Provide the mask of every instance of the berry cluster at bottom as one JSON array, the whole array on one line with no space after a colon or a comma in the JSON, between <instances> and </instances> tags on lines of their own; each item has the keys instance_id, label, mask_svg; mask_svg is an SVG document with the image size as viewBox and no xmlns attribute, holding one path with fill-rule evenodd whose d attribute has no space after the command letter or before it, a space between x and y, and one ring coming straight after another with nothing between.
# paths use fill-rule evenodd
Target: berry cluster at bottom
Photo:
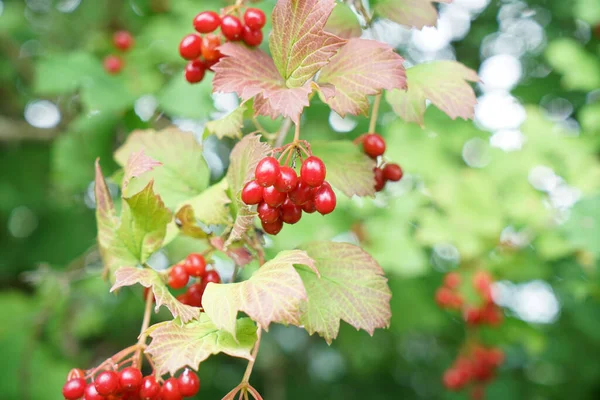
<instances>
[{"instance_id":1,"label":"berry cluster at bottom","mask_svg":"<svg viewBox=\"0 0 600 400\"><path fill-rule=\"evenodd\" d=\"M493 379L496 369L504 362L504 354L501 349L494 347L485 347L481 345L475 345L456 359L452 366L445 371L443 378L443 383L446 388L450 390L458 390L462 389L470 383L474 383L471 394L473 398L478 399L483 397L483 384Z\"/></svg>"}]
</instances>

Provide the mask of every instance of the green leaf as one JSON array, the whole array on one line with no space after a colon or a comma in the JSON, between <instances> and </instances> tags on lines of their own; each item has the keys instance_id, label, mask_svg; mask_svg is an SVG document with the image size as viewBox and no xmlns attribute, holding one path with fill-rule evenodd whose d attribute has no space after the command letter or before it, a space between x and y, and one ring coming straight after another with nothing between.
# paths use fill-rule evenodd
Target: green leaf
<instances>
[{"instance_id":1,"label":"green leaf","mask_svg":"<svg viewBox=\"0 0 600 400\"><path fill-rule=\"evenodd\" d=\"M206 119L210 117L210 113L215 111L213 100L211 96L211 88L210 79L205 79L200 84L190 85L181 74L175 74L171 80L158 96L159 108L169 115L194 119Z\"/></svg>"},{"instance_id":2,"label":"green leaf","mask_svg":"<svg viewBox=\"0 0 600 400\"><path fill-rule=\"evenodd\" d=\"M358 20L356 15L346 3L337 3L326 23L325 30L342 38L349 39L355 37L360 37L362 33L362 28Z\"/></svg>"},{"instance_id":3,"label":"green leaf","mask_svg":"<svg viewBox=\"0 0 600 400\"><path fill-rule=\"evenodd\" d=\"M570 217L563 229L568 239L574 246L591 252L597 256L600 256L600 194L593 197L588 197L581 200L574 206L571 212Z\"/></svg>"},{"instance_id":4,"label":"green leaf","mask_svg":"<svg viewBox=\"0 0 600 400\"><path fill-rule=\"evenodd\" d=\"M147 156L163 164L140 175L129 183L126 193L134 193L147 185L150 180L154 180L157 193L161 196L167 207L172 208L199 194L208 187L210 175L208 166L202 155L202 147L195 139L191 133L183 132L175 128L168 128L160 131L148 130L133 132L126 141L115 153L115 158L121 166L125 166L131 154L143 150Z\"/></svg>"},{"instance_id":5,"label":"green leaf","mask_svg":"<svg viewBox=\"0 0 600 400\"><path fill-rule=\"evenodd\" d=\"M300 322L300 304L306 301L306 293L300 277L292 265L297 264L306 265L306 268L316 274L313 261L304 251L295 250L281 252L273 259L266 263L247 280L239 283L223 284L209 283L203 296L202 305L206 313L218 328L236 335L235 325L238 312L242 311L259 324L261 328L267 331L271 323L293 324L297 326Z\"/></svg>"},{"instance_id":6,"label":"green leaf","mask_svg":"<svg viewBox=\"0 0 600 400\"><path fill-rule=\"evenodd\" d=\"M384 89L406 89L406 76L403 64L403 59L388 45L377 41L361 39L350 39L322 70L319 77L319 84L332 84L335 88L335 95L325 100L333 110L342 116L349 114L367 114L369 107L368 96L378 94Z\"/></svg>"},{"instance_id":7,"label":"green leaf","mask_svg":"<svg viewBox=\"0 0 600 400\"><path fill-rule=\"evenodd\" d=\"M206 123L206 129L208 133L216 135L219 139L223 139L224 137L241 138L242 134L242 130L244 123L244 116L247 109L248 108L246 103L242 103L240 106L228 114L219 119Z\"/></svg>"},{"instance_id":8,"label":"green leaf","mask_svg":"<svg viewBox=\"0 0 600 400\"><path fill-rule=\"evenodd\" d=\"M382 269L373 258L359 247L347 243L325 242L313 242L301 246L313 260L321 276L317 276L314 271L304 266L295 266L306 288L308 300L302 304L302 314L299 321L310 334L317 333L329 343L336 338L339 330L340 320L343 320L357 329L362 329L373 335L375 329L389 327L391 315L390 303L391 293Z\"/></svg>"},{"instance_id":9,"label":"green leaf","mask_svg":"<svg viewBox=\"0 0 600 400\"><path fill-rule=\"evenodd\" d=\"M600 3L595 0L576 0L574 7L574 14L580 19L588 23L593 26L597 26L600 22Z\"/></svg>"},{"instance_id":10,"label":"green leaf","mask_svg":"<svg viewBox=\"0 0 600 400\"><path fill-rule=\"evenodd\" d=\"M148 268L137 268L128 266L124 266L115 271L115 281L110 290L112 292L122 287L134 285L138 283L145 287L151 287L156 302L155 311L158 311L162 305L166 306L170 311L174 318L179 318L183 324L199 317L200 313L199 308L193 307L180 303L170 292L160 275L152 269Z\"/></svg>"},{"instance_id":11,"label":"green leaf","mask_svg":"<svg viewBox=\"0 0 600 400\"><path fill-rule=\"evenodd\" d=\"M149 329L152 340L145 352L151 355L158 373L162 375L169 373L173 375L179 370L187 366L197 370L200 364L210 356L220 353L224 353L230 356L252 360L251 351L257 339L257 329L253 321L247 317L236 320L235 335L219 329L215 325L203 312L198 320L190 322L181 326L172 322L164 322L153 326Z\"/></svg>"},{"instance_id":12,"label":"green leaf","mask_svg":"<svg viewBox=\"0 0 600 400\"><path fill-rule=\"evenodd\" d=\"M356 145L349 141L313 141L311 144L311 149L315 155L321 158L327 167L327 180L335 187L340 190L350 198L354 195L363 196L370 196L374 195L374 178L373 169L376 163L370 158Z\"/></svg>"},{"instance_id":13,"label":"green leaf","mask_svg":"<svg viewBox=\"0 0 600 400\"><path fill-rule=\"evenodd\" d=\"M285 82L288 88L301 87L322 68L343 44L344 40L324 31L325 24L335 5L335 0L279 0L275 6L272 16L273 29L269 39L269 46L276 67Z\"/></svg>"},{"instance_id":14,"label":"green leaf","mask_svg":"<svg viewBox=\"0 0 600 400\"><path fill-rule=\"evenodd\" d=\"M221 181L211 186L200 194L183 203L182 206L191 206L195 218L207 225L216 224L226 224L231 222L231 214L228 205L232 202L228 195L228 181L224 179Z\"/></svg>"},{"instance_id":15,"label":"green leaf","mask_svg":"<svg viewBox=\"0 0 600 400\"><path fill-rule=\"evenodd\" d=\"M586 51L583 45L573 39L567 38L561 38L551 42L546 49L545 56L551 67L563 75L562 84L569 90L578 90L587 91L600 88L600 61L597 56Z\"/></svg>"},{"instance_id":16,"label":"green leaf","mask_svg":"<svg viewBox=\"0 0 600 400\"><path fill-rule=\"evenodd\" d=\"M103 74L101 63L89 53L83 52L72 52L74 53L59 54L40 59L35 65L36 66L34 84L34 90L38 93L44 95L51 95L71 93L78 89L86 79L93 79Z\"/></svg>"},{"instance_id":17,"label":"green leaf","mask_svg":"<svg viewBox=\"0 0 600 400\"><path fill-rule=\"evenodd\" d=\"M453 0L375 0L374 12L379 16L410 27L414 27L420 29L426 26L436 26L438 17L438 14L433 2L449 3Z\"/></svg>"},{"instance_id":18,"label":"green leaf","mask_svg":"<svg viewBox=\"0 0 600 400\"><path fill-rule=\"evenodd\" d=\"M469 119L473 118L476 101L475 92L467 81L475 82L479 80L476 72L455 61L436 61L418 65L407 70L408 87L406 91L395 90L386 93L386 99L397 115L409 122L415 122L423 126L426 107L426 100L430 100L436 106L453 119L460 117L464 119Z\"/></svg>"},{"instance_id":19,"label":"green leaf","mask_svg":"<svg viewBox=\"0 0 600 400\"><path fill-rule=\"evenodd\" d=\"M120 76L110 76L105 73L84 81L83 88L81 95L81 100L88 111L93 111L116 112L122 111L132 107L136 97L128 91L125 77Z\"/></svg>"}]
</instances>

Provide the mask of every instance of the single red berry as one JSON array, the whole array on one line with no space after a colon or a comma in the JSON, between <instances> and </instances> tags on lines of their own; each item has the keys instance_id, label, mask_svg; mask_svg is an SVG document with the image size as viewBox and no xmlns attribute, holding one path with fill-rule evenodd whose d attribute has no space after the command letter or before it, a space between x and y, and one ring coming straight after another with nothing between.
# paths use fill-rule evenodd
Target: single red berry
<instances>
[{"instance_id":1,"label":"single red berry","mask_svg":"<svg viewBox=\"0 0 600 400\"><path fill-rule=\"evenodd\" d=\"M136 391L141 387L142 381L143 376L140 370L136 368L131 367L127 367L119 372L119 383L121 388L126 391Z\"/></svg>"},{"instance_id":2,"label":"single red berry","mask_svg":"<svg viewBox=\"0 0 600 400\"><path fill-rule=\"evenodd\" d=\"M216 283L221 283L221 279L220 276L217 271L213 270L209 270L211 271L207 271L206 275L203 279L204 282L209 283L211 282Z\"/></svg>"},{"instance_id":3,"label":"single red berry","mask_svg":"<svg viewBox=\"0 0 600 400\"><path fill-rule=\"evenodd\" d=\"M218 57L217 59L209 61L208 60L204 60L205 67L206 69L211 71L214 72L213 68L211 68L221 60Z\"/></svg>"},{"instance_id":4,"label":"single red berry","mask_svg":"<svg viewBox=\"0 0 600 400\"><path fill-rule=\"evenodd\" d=\"M287 198L287 193L279 192L274 186L264 187L263 194L263 199L265 203L274 208L281 206Z\"/></svg>"},{"instance_id":5,"label":"single red berry","mask_svg":"<svg viewBox=\"0 0 600 400\"><path fill-rule=\"evenodd\" d=\"M246 26L253 30L259 30L265 25L266 21L266 17L263 11L259 9L255 8L248 8L244 14L244 21Z\"/></svg>"},{"instance_id":6,"label":"single red berry","mask_svg":"<svg viewBox=\"0 0 600 400\"><path fill-rule=\"evenodd\" d=\"M110 74L117 74L122 70L123 66L123 62L121 58L117 56L113 55L106 56L103 63L105 71Z\"/></svg>"},{"instance_id":7,"label":"single red berry","mask_svg":"<svg viewBox=\"0 0 600 400\"><path fill-rule=\"evenodd\" d=\"M302 215L302 211L301 206L297 205L287 198L281 207L281 217L282 221L288 224L295 224L300 220Z\"/></svg>"},{"instance_id":8,"label":"single red berry","mask_svg":"<svg viewBox=\"0 0 600 400\"><path fill-rule=\"evenodd\" d=\"M206 272L206 260L202 254L192 253L187 256L185 260L184 264L183 264L188 274L193 277L199 277L203 276Z\"/></svg>"},{"instance_id":9,"label":"single red berry","mask_svg":"<svg viewBox=\"0 0 600 400\"><path fill-rule=\"evenodd\" d=\"M461 277L459 273L455 272L448 272L444 277L444 286L445 286L450 289L457 289L460 284L461 280Z\"/></svg>"},{"instance_id":10,"label":"single red berry","mask_svg":"<svg viewBox=\"0 0 600 400\"><path fill-rule=\"evenodd\" d=\"M255 174L256 182L261 186L266 187L274 185L276 181L280 174L280 166L278 161L273 157L265 157L258 163L255 170Z\"/></svg>"},{"instance_id":11,"label":"single red berry","mask_svg":"<svg viewBox=\"0 0 600 400\"><path fill-rule=\"evenodd\" d=\"M155 400L159 393L160 393L161 387L154 376L147 376L142 379L142 383L139 391L139 395L142 400Z\"/></svg>"},{"instance_id":12,"label":"single red berry","mask_svg":"<svg viewBox=\"0 0 600 400\"><path fill-rule=\"evenodd\" d=\"M176 289L180 289L186 286L188 282L189 278L189 274L184 266L180 264L175 264L172 268L169 273L168 284L171 288Z\"/></svg>"},{"instance_id":13,"label":"single red berry","mask_svg":"<svg viewBox=\"0 0 600 400\"><path fill-rule=\"evenodd\" d=\"M383 167L383 172L385 179L391 181L395 182L400 180L403 176L403 172L401 168L398 164L392 163L390 164L386 164L384 168Z\"/></svg>"},{"instance_id":14,"label":"single red berry","mask_svg":"<svg viewBox=\"0 0 600 400\"><path fill-rule=\"evenodd\" d=\"M82 377L78 377L80 378L76 378L68 380L63 387L62 392L65 399L70 400L77 400L84 396L86 385L86 380Z\"/></svg>"},{"instance_id":15,"label":"single red berry","mask_svg":"<svg viewBox=\"0 0 600 400\"><path fill-rule=\"evenodd\" d=\"M317 189L314 198L314 202L316 210L321 214L324 215L331 213L335 209L336 205L336 196L330 185L326 182Z\"/></svg>"},{"instance_id":16,"label":"single red berry","mask_svg":"<svg viewBox=\"0 0 600 400\"><path fill-rule=\"evenodd\" d=\"M280 219L280 210L281 209L269 206L266 202L261 202L257 208L258 215L261 221L267 223L272 223L279 219Z\"/></svg>"},{"instance_id":17,"label":"single red berry","mask_svg":"<svg viewBox=\"0 0 600 400\"><path fill-rule=\"evenodd\" d=\"M488 381L493 378L494 374L494 370L487 364L487 360L484 358L475 358L473 361L471 370L472 376L475 380L482 382Z\"/></svg>"},{"instance_id":18,"label":"single red berry","mask_svg":"<svg viewBox=\"0 0 600 400\"><path fill-rule=\"evenodd\" d=\"M316 210L315 204L313 200L310 200L305 203L301 205L303 211L310 214L314 213Z\"/></svg>"},{"instance_id":19,"label":"single red berry","mask_svg":"<svg viewBox=\"0 0 600 400\"><path fill-rule=\"evenodd\" d=\"M87 400L105 400L106 398L98 393L94 383L90 383L85 389L84 399Z\"/></svg>"},{"instance_id":20,"label":"single red berry","mask_svg":"<svg viewBox=\"0 0 600 400\"><path fill-rule=\"evenodd\" d=\"M247 182L242 190L241 197L243 202L248 205L252 205L259 204L263 199L263 187L258 184L255 180Z\"/></svg>"},{"instance_id":21,"label":"single red berry","mask_svg":"<svg viewBox=\"0 0 600 400\"><path fill-rule=\"evenodd\" d=\"M129 50L134 44L134 40L131 34L127 31L122 30L114 33L113 36L113 43L116 48L120 50L125 51Z\"/></svg>"},{"instance_id":22,"label":"single red berry","mask_svg":"<svg viewBox=\"0 0 600 400\"><path fill-rule=\"evenodd\" d=\"M301 205L313 199L314 195L313 188L311 187L301 180L300 180L296 188L289 193L289 199L297 205Z\"/></svg>"},{"instance_id":23,"label":"single red berry","mask_svg":"<svg viewBox=\"0 0 600 400\"><path fill-rule=\"evenodd\" d=\"M454 293L451 301L449 305L449 308L457 309L457 310L461 309L462 306L464 302L463 303L463 299L461 295L457 293Z\"/></svg>"},{"instance_id":24,"label":"single red berry","mask_svg":"<svg viewBox=\"0 0 600 400\"><path fill-rule=\"evenodd\" d=\"M117 391L119 387L119 378L116 372L112 371L103 371L97 375L94 384L96 390L100 395L105 396L111 395Z\"/></svg>"},{"instance_id":25,"label":"single red berry","mask_svg":"<svg viewBox=\"0 0 600 400\"><path fill-rule=\"evenodd\" d=\"M184 293L180 294L176 296L176 300L183 304L187 305L191 305L190 297L188 295L187 291Z\"/></svg>"},{"instance_id":26,"label":"single red berry","mask_svg":"<svg viewBox=\"0 0 600 400\"><path fill-rule=\"evenodd\" d=\"M285 166L280 167L280 173L274 185L276 189L280 192L287 193L293 190L297 187L298 183L298 178L296 172L292 168Z\"/></svg>"},{"instance_id":27,"label":"single red berry","mask_svg":"<svg viewBox=\"0 0 600 400\"><path fill-rule=\"evenodd\" d=\"M486 355L487 363L495 367L497 367L501 365L504 361L505 356L503 351L501 349L493 347L488 350Z\"/></svg>"},{"instance_id":28,"label":"single red berry","mask_svg":"<svg viewBox=\"0 0 600 400\"><path fill-rule=\"evenodd\" d=\"M187 298L191 306L197 307L201 307L203 294L205 290L206 286L203 281L202 283L196 283L190 286L186 292Z\"/></svg>"},{"instance_id":29,"label":"single red berry","mask_svg":"<svg viewBox=\"0 0 600 400\"><path fill-rule=\"evenodd\" d=\"M385 186L386 180L382 169L377 167L373 169L374 173L375 185L374 187L376 192L382 191Z\"/></svg>"},{"instance_id":30,"label":"single red berry","mask_svg":"<svg viewBox=\"0 0 600 400\"><path fill-rule=\"evenodd\" d=\"M160 395L161 400L181 400L183 397L180 391L179 386L178 380L173 377L166 380L163 385L161 391Z\"/></svg>"},{"instance_id":31,"label":"single red berry","mask_svg":"<svg viewBox=\"0 0 600 400\"><path fill-rule=\"evenodd\" d=\"M240 39L243 31L243 26L241 22L237 17L231 15L227 15L222 18L221 23L221 32L228 40L232 41L236 41Z\"/></svg>"},{"instance_id":32,"label":"single red berry","mask_svg":"<svg viewBox=\"0 0 600 400\"><path fill-rule=\"evenodd\" d=\"M366 135L363 139L363 146L364 152L372 158L376 158L384 153L386 148L386 145L383 137L375 133L371 133Z\"/></svg>"},{"instance_id":33,"label":"single red berry","mask_svg":"<svg viewBox=\"0 0 600 400\"><path fill-rule=\"evenodd\" d=\"M221 54L217 48L221 45L221 39L216 35L212 34L208 34L203 37L202 44L202 57L208 62L213 61L217 61L221 58Z\"/></svg>"},{"instance_id":34,"label":"single red berry","mask_svg":"<svg viewBox=\"0 0 600 400\"><path fill-rule=\"evenodd\" d=\"M261 30L251 30L248 26L244 26L242 33L242 39L247 46L254 47L259 46L263 40L263 34Z\"/></svg>"},{"instance_id":35,"label":"single red berry","mask_svg":"<svg viewBox=\"0 0 600 400\"><path fill-rule=\"evenodd\" d=\"M445 287L442 287L437 289L435 296L436 303L442 308L447 308L452 304L454 297L454 293L449 289Z\"/></svg>"},{"instance_id":36,"label":"single red berry","mask_svg":"<svg viewBox=\"0 0 600 400\"><path fill-rule=\"evenodd\" d=\"M466 323L470 325L476 325L481 323L482 321L482 314L480 310L475 308L470 307L465 310L464 313L463 317Z\"/></svg>"},{"instance_id":37,"label":"single red berry","mask_svg":"<svg viewBox=\"0 0 600 400\"><path fill-rule=\"evenodd\" d=\"M197 58L201 55L202 49L202 39L199 35L195 34L189 34L182 39L179 46L179 50L181 57L187 60L192 60Z\"/></svg>"},{"instance_id":38,"label":"single red berry","mask_svg":"<svg viewBox=\"0 0 600 400\"><path fill-rule=\"evenodd\" d=\"M283 226L283 221L279 219L277 219L277 220L271 223L266 223L262 220L261 223L262 227L265 232L272 235L277 235L281 230Z\"/></svg>"},{"instance_id":39,"label":"single red berry","mask_svg":"<svg viewBox=\"0 0 600 400\"><path fill-rule=\"evenodd\" d=\"M302 163L301 170L301 180L311 187L317 187L323 184L326 176L326 169L325 165L320 158L314 156L310 156Z\"/></svg>"},{"instance_id":40,"label":"single red berry","mask_svg":"<svg viewBox=\"0 0 600 400\"><path fill-rule=\"evenodd\" d=\"M443 383L446 388L450 390L458 390L467 382L463 382L463 380L460 371L454 368L449 368L451 369L446 370L443 376Z\"/></svg>"},{"instance_id":41,"label":"single red berry","mask_svg":"<svg viewBox=\"0 0 600 400\"><path fill-rule=\"evenodd\" d=\"M78 378L84 378L85 376L85 372L84 370L75 368L70 370L67 376L67 381Z\"/></svg>"},{"instance_id":42,"label":"single red berry","mask_svg":"<svg viewBox=\"0 0 600 400\"><path fill-rule=\"evenodd\" d=\"M186 397L190 397L194 396L198 393L200 386L200 381L198 377L195 373L190 370L186 368L183 373L179 376L178 380L179 386L179 390L182 396Z\"/></svg>"},{"instance_id":43,"label":"single red berry","mask_svg":"<svg viewBox=\"0 0 600 400\"><path fill-rule=\"evenodd\" d=\"M504 318L504 317L500 309L492 303L489 303L484 309L481 314L482 320L486 322L492 326L497 326L501 324Z\"/></svg>"},{"instance_id":44,"label":"single red berry","mask_svg":"<svg viewBox=\"0 0 600 400\"><path fill-rule=\"evenodd\" d=\"M200 33L210 33L214 31L218 28L221 23L221 18L216 12L212 11L205 11L198 14L194 19L193 24L195 29Z\"/></svg>"},{"instance_id":45,"label":"single red berry","mask_svg":"<svg viewBox=\"0 0 600 400\"><path fill-rule=\"evenodd\" d=\"M490 274L486 271L476 271L473 276L472 281L474 287L486 301L492 301L491 287L493 280Z\"/></svg>"},{"instance_id":46,"label":"single red berry","mask_svg":"<svg viewBox=\"0 0 600 400\"><path fill-rule=\"evenodd\" d=\"M201 82L205 76L205 72L206 68L204 64L201 60L193 60L188 62L185 68L185 78L188 82L193 84Z\"/></svg>"}]
</instances>

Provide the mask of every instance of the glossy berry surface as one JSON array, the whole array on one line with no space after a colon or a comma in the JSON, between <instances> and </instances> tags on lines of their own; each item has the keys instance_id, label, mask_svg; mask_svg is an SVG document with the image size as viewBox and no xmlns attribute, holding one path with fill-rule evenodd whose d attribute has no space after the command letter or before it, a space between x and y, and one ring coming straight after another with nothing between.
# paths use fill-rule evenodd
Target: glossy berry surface
<instances>
[{"instance_id":1,"label":"glossy berry surface","mask_svg":"<svg viewBox=\"0 0 600 400\"><path fill-rule=\"evenodd\" d=\"M200 386L200 381L197 375L189 369L185 369L183 373L179 376L178 380L179 386L179 390L182 396L186 397L190 397L194 396L198 393Z\"/></svg>"},{"instance_id":2,"label":"glossy berry surface","mask_svg":"<svg viewBox=\"0 0 600 400\"><path fill-rule=\"evenodd\" d=\"M206 68L204 64L201 60L193 60L188 62L185 68L185 79L190 83L197 83L202 81L205 75Z\"/></svg>"},{"instance_id":3,"label":"glossy berry surface","mask_svg":"<svg viewBox=\"0 0 600 400\"><path fill-rule=\"evenodd\" d=\"M179 384L177 379L172 377L166 380L163 385L161 390L160 395L161 400L181 400L183 397L179 389Z\"/></svg>"},{"instance_id":4,"label":"glossy berry surface","mask_svg":"<svg viewBox=\"0 0 600 400\"><path fill-rule=\"evenodd\" d=\"M281 207L281 217L282 221L288 224L294 224L298 222L301 218L302 214L302 207L295 204L288 199L287 198Z\"/></svg>"},{"instance_id":5,"label":"glossy berry surface","mask_svg":"<svg viewBox=\"0 0 600 400\"><path fill-rule=\"evenodd\" d=\"M201 307L202 299L206 286L203 281L203 283L195 283L189 287L186 293L187 297L188 305L196 307Z\"/></svg>"},{"instance_id":6,"label":"glossy berry surface","mask_svg":"<svg viewBox=\"0 0 600 400\"><path fill-rule=\"evenodd\" d=\"M326 176L326 169L325 165L321 159L315 156L311 156L306 159L302 164L301 169L301 180L309 186L313 187L317 187L323 184Z\"/></svg>"},{"instance_id":7,"label":"glossy berry surface","mask_svg":"<svg viewBox=\"0 0 600 400\"><path fill-rule=\"evenodd\" d=\"M63 387L62 392L65 399L70 400L76 400L80 398L84 395L86 386L86 380L82 377L72 379L68 380Z\"/></svg>"},{"instance_id":8,"label":"glossy berry surface","mask_svg":"<svg viewBox=\"0 0 600 400\"><path fill-rule=\"evenodd\" d=\"M313 188L308 185L301 180L300 180L296 188L289 193L289 199L297 205L301 205L305 203L313 198Z\"/></svg>"},{"instance_id":9,"label":"glossy berry surface","mask_svg":"<svg viewBox=\"0 0 600 400\"><path fill-rule=\"evenodd\" d=\"M212 11L205 11L198 14L194 19L193 23L195 30L201 33L209 33L213 32L220 26L221 22L221 18L216 12Z\"/></svg>"},{"instance_id":10,"label":"glossy berry surface","mask_svg":"<svg viewBox=\"0 0 600 400\"><path fill-rule=\"evenodd\" d=\"M156 380L154 376L147 376L142 379L142 383L139 391L139 395L142 400L150 400L155 399L160 392L161 386Z\"/></svg>"},{"instance_id":11,"label":"glossy berry surface","mask_svg":"<svg viewBox=\"0 0 600 400\"><path fill-rule=\"evenodd\" d=\"M363 146L364 152L372 158L376 158L384 154L386 146L384 139L379 135L375 133L370 133L365 136L363 140Z\"/></svg>"},{"instance_id":12,"label":"glossy berry surface","mask_svg":"<svg viewBox=\"0 0 600 400\"><path fill-rule=\"evenodd\" d=\"M199 277L203 276L206 272L206 260L202 254L192 253L187 256L184 263L184 266L188 274L193 277Z\"/></svg>"},{"instance_id":13,"label":"glossy berry surface","mask_svg":"<svg viewBox=\"0 0 600 400\"><path fill-rule=\"evenodd\" d=\"M119 384L122 389L126 391L136 391L140 388L142 381L143 376L140 370L136 368L131 367L127 367L119 372Z\"/></svg>"},{"instance_id":14,"label":"glossy berry surface","mask_svg":"<svg viewBox=\"0 0 600 400\"><path fill-rule=\"evenodd\" d=\"M116 392L119 387L119 378L116 372L112 371L103 371L97 375L94 384L96 390L99 394L103 396L107 396L112 394Z\"/></svg>"},{"instance_id":15,"label":"glossy berry surface","mask_svg":"<svg viewBox=\"0 0 600 400\"><path fill-rule=\"evenodd\" d=\"M252 30L256 31L261 29L265 25L266 21L266 17L263 11L259 9L255 8L248 8L244 14L244 21L246 26Z\"/></svg>"},{"instance_id":16,"label":"glossy berry surface","mask_svg":"<svg viewBox=\"0 0 600 400\"><path fill-rule=\"evenodd\" d=\"M254 47L258 46L262 43L263 39L263 34L261 30L253 30L246 26L243 29L241 37L245 44L249 46Z\"/></svg>"},{"instance_id":17,"label":"glossy berry surface","mask_svg":"<svg viewBox=\"0 0 600 400\"><path fill-rule=\"evenodd\" d=\"M263 189L263 198L264 202L270 206L275 208L281 206L287 198L287 194L279 191L274 186L270 186Z\"/></svg>"},{"instance_id":18,"label":"glossy berry surface","mask_svg":"<svg viewBox=\"0 0 600 400\"><path fill-rule=\"evenodd\" d=\"M189 275L185 267L181 263L173 266L169 273L168 280L168 284L171 288L176 289L184 288L187 284L189 279Z\"/></svg>"},{"instance_id":19,"label":"glossy berry surface","mask_svg":"<svg viewBox=\"0 0 600 400\"><path fill-rule=\"evenodd\" d=\"M105 400L106 398L98 393L97 389L93 383L91 383L86 387L84 397L85 400Z\"/></svg>"},{"instance_id":20,"label":"glossy berry surface","mask_svg":"<svg viewBox=\"0 0 600 400\"><path fill-rule=\"evenodd\" d=\"M211 271L207 271L206 275L203 279L203 282L208 283L212 282L213 283L221 283L221 279L220 276L217 271L213 270L209 270Z\"/></svg>"},{"instance_id":21,"label":"glossy berry surface","mask_svg":"<svg viewBox=\"0 0 600 400\"><path fill-rule=\"evenodd\" d=\"M330 213L335 209L336 205L336 197L330 185L325 183L315 192L314 202L316 210L322 215L326 215Z\"/></svg>"},{"instance_id":22,"label":"glossy berry surface","mask_svg":"<svg viewBox=\"0 0 600 400\"><path fill-rule=\"evenodd\" d=\"M257 210L259 218L262 222L269 223L273 223L279 219L280 219L280 212L279 208L275 208L270 206L265 202L263 202L258 205Z\"/></svg>"},{"instance_id":23,"label":"glossy berry surface","mask_svg":"<svg viewBox=\"0 0 600 400\"><path fill-rule=\"evenodd\" d=\"M114 33L113 36L113 43L116 48L120 50L125 51L129 50L134 44L134 40L131 34L127 31L122 30Z\"/></svg>"},{"instance_id":24,"label":"glossy berry surface","mask_svg":"<svg viewBox=\"0 0 600 400\"><path fill-rule=\"evenodd\" d=\"M274 185L280 173L280 169L279 162L273 157L266 157L261 160L257 165L255 172L255 178L257 183L262 186L266 187Z\"/></svg>"},{"instance_id":25,"label":"glossy berry surface","mask_svg":"<svg viewBox=\"0 0 600 400\"><path fill-rule=\"evenodd\" d=\"M248 205L252 205L259 204L263 199L263 187L258 184L254 179L245 184L244 188L242 190L241 197L243 202Z\"/></svg>"},{"instance_id":26,"label":"glossy berry surface","mask_svg":"<svg viewBox=\"0 0 600 400\"><path fill-rule=\"evenodd\" d=\"M199 35L191 34L184 37L181 41L179 47L179 52L182 57L187 60L192 60L197 58L201 55L202 45L202 39Z\"/></svg>"},{"instance_id":27,"label":"glossy berry surface","mask_svg":"<svg viewBox=\"0 0 600 400\"><path fill-rule=\"evenodd\" d=\"M209 34L204 36L202 40L202 49L201 53L203 58L208 62L220 60L221 54L217 49L221 44L221 41L219 37L213 34Z\"/></svg>"},{"instance_id":28,"label":"glossy berry surface","mask_svg":"<svg viewBox=\"0 0 600 400\"><path fill-rule=\"evenodd\" d=\"M221 32L227 39L231 41L235 41L241 39L242 34L243 30L243 26L241 22L237 17L231 15L227 15L222 18L221 23Z\"/></svg>"},{"instance_id":29,"label":"glossy berry surface","mask_svg":"<svg viewBox=\"0 0 600 400\"><path fill-rule=\"evenodd\" d=\"M379 192L380 191L385 187L386 180L382 169L380 168L375 168L374 170L375 186L374 184L375 191Z\"/></svg>"},{"instance_id":30,"label":"glossy berry surface","mask_svg":"<svg viewBox=\"0 0 600 400\"><path fill-rule=\"evenodd\" d=\"M297 187L298 183L298 178L296 172L292 168L285 166L280 167L280 174L277 179L274 185L278 191L286 193L291 191Z\"/></svg>"},{"instance_id":31,"label":"glossy berry surface","mask_svg":"<svg viewBox=\"0 0 600 400\"><path fill-rule=\"evenodd\" d=\"M122 70L123 66L123 62L120 57L114 55L110 55L104 58L103 64L105 71L110 74L117 74Z\"/></svg>"},{"instance_id":32,"label":"glossy berry surface","mask_svg":"<svg viewBox=\"0 0 600 400\"><path fill-rule=\"evenodd\" d=\"M283 221L279 219L274 222L270 223L266 223L262 220L261 223L262 227L265 232L272 235L277 235L281 230L283 226Z\"/></svg>"},{"instance_id":33,"label":"glossy berry surface","mask_svg":"<svg viewBox=\"0 0 600 400\"><path fill-rule=\"evenodd\" d=\"M386 164L384 168L383 167L383 172L385 179L391 181L395 182L400 180L403 176L403 172L401 168L398 164L392 163L390 164Z\"/></svg>"},{"instance_id":34,"label":"glossy berry surface","mask_svg":"<svg viewBox=\"0 0 600 400\"><path fill-rule=\"evenodd\" d=\"M305 203L301 205L303 211L310 214L314 213L316 210L316 208L313 200L310 200Z\"/></svg>"}]
</instances>

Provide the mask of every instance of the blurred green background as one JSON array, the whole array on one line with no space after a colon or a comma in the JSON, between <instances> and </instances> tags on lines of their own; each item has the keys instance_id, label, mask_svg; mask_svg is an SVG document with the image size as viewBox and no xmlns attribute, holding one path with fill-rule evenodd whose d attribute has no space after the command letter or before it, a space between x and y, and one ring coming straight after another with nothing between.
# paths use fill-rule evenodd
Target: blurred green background
<instances>
[{"instance_id":1,"label":"blurred green background","mask_svg":"<svg viewBox=\"0 0 600 400\"><path fill-rule=\"evenodd\" d=\"M506 321L500 328L482 332L486 343L502 347L508 357L487 392L489 399L600 399L600 27L599 0L457 0L441 7L438 27L415 32L383 19L364 34L391 43L412 64L438 59L458 59L479 72L482 82L475 87L479 98L475 121L452 121L431 106L427 111L425 128L405 124L384 104L378 130L386 137L389 157L403 166L406 176L373 199L340 199L340 207L329 217L308 216L292 229L285 229L270 246L273 252L316 238L360 242L385 268L393 294L391 329L377 331L373 337L344 325L332 347L296 328L273 327L264 340L252 381L266 399L466 399L466 394L445 392L439 378L455 357L465 335L463 322L437 308L432 297L445 272L462 264L487 269L495 275L495 300L505 307ZM106 176L118 170L111 155L132 130L177 125L201 138L204 124L236 107L236 97L211 94L210 78L195 87L184 82L177 46L198 11L222 7L226 2L201 0L0 0L0 372L0 399L58 399L67 371L73 367L89 368L136 340L144 307L138 288L113 296L98 275L102 265L95 244L93 161L100 156ZM366 118L341 118L317 101L307 110L303 122L303 139L353 139L367 130ZM240 381L245 362L217 355L201 365L201 398L219 399ZM120 76L108 76L102 69L102 58L111 52L111 34L120 28L132 31L137 42ZM203 148L214 182L224 175L233 141L208 137ZM153 265L166 265L196 247L190 240L178 239L153 257ZM275 4L270 0L255 4L267 11ZM279 122L261 121L274 130ZM225 260L217 268L230 268Z\"/></svg>"}]
</instances>

